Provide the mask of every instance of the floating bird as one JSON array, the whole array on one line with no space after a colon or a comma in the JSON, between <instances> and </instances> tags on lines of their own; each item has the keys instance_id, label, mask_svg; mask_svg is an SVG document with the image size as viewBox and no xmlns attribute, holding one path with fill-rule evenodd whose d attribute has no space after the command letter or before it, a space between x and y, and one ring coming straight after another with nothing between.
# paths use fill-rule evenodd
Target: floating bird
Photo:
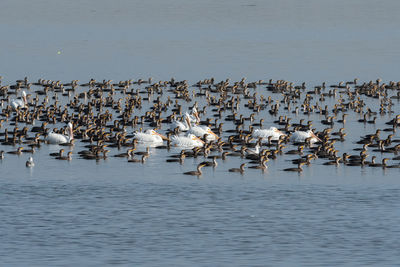
<instances>
[{"instance_id":1,"label":"floating bird","mask_svg":"<svg viewBox=\"0 0 400 267\"><path fill-rule=\"evenodd\" d=\"M32 157L29 157L28 161L26 161L26 167L34 167L35 165L35 164Z\"/></svg>"},{"instance_id":2,"label":"floating bird","mask_svg":"<svg viewBox=\"0 0 400 267\"><path fill-rule=\"evenodd\" d=\"M299 161L298 166L297 168L289 168L283 169L283 171L296 172L301 172L303 171L302 166L302 165L306 164L304 162L300 162Z\"/></svg>"},{"instance_id":3,"label":"floating bird","mask_svg":"<svg viewBox=\"0 0 400 267\"><path fill-rule=\"evenodd\" d=\"M242 174L244 173L245 169L244 170L246 163L242 163L239 168L232 168L227 171L232 172L240 172Z\"/></svg>"},{"instance_id":4,"label":"floating bird","mask_svg":"<svg viewBox=\"0 0 400 267\"><path fill-rule=\"evenodd\" d=\"M18 108L21 108L26 107L27 103L26 95L25 91L22 91L22 99L12 99L10 103L11 107L15 110Z\"/></svg>"},{"instance_id":5,"label":"floating bird","mask_svg":"<svg viewBox=\"0 0 400 267\"><path fill-rule=\"evenodd\" d=\"M145 143L158 144L162 144L163 142L163 140L167 140L168 138L155 131L154 129L149 129L144 132L135 132L134 134L134 138L139 141L137 142Z\"/></svg>"},{"instance_id":6,"label":"floating bird","mask_svg":"<svg viewBox=\"0 0 400 267\"><path fill-rule=\"evenodd\" d=\"M69 122L67 126L67 135L60 134L58 133L50 132L47 137L47 142L50 144L55 144L68 143L72 140L74 139L73 132L73 126L71 122Z\"/></svg>"},{"instance_id":7,"label":"floating bird","mask_svg":"<svg viewBox=\"0 0 400 267\"><path fill-rule=\"evenodd\" d=\"M305 142L307 138L311 138L310 141L311 143L320 142L321 142L321 139L316 136L311 129L307 131L296 131L292 134L291 139L292 141L297 142Z\"/></svg>"},{"instance_id":8,"label":"floating bird","mask_svg":"<svg viewBox=\"0 0 400 267\"><path fill-rule=\"evenodd\" d=\"M203 147L203 146L205 142L193 134L190 134L190 133L186 136L176 136L176 135L171 137L171 144L178 147L192 148L195 147Z\"/></svg>"},{"instance_id":9,"label":"floating bird","mask_svg":"<svg viewBox=\"0 0 400 267\"><path fill-rule=\"evenodd\" d=\"M252 135L252 136L256 138L261 138L259 137L266 139L271 136L272 138L270 139L276 141L280 139L280 137L285 135L284 133L279 130L275 127L271 127L268 129L255 129Z\"/></svg>"},{"instance_id":10,"label":"floating bird","mask_svg":"<svg viewBox=\"0 0 400 267\"><path fill-rule=\"evenodd\" d=\"M195 171L184 172L183 174L188 175L199 176L203 175L202 174L201 168L205 166L205 165L200 163L197 167L197 170Z\"/></svg>"}]
</instances>

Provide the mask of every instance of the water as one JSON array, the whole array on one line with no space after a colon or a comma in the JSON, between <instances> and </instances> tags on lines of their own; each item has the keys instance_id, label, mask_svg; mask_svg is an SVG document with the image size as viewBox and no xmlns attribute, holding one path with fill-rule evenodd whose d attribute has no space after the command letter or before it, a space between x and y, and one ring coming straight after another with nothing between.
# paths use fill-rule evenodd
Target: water
<instances>
[{"instance_id":1,"label":"water","mask_svg":"<svg viewBox=\"0 0 400 267\"><path fill-rule=\"evenodd\" d=\"M129 164L124 160L111 157L97 162L78 159L75 153L71 162L62 162L51 159L47 154L60 150L57 145L44 145L34 155L36 166L31 169L25 168L26 154L20 157L9 155L0 163L0 201L1 227L0 262L4 265L47 266L70 265L96 266L100 265L181 266L277 266L396 265L399 261L399 192L398 169L323 166L320 158L300 174L282 172L294 156L284 156L269 162L267 172L246 169L245 175L228 173L229 168L238 167L243 160L231 157L214 169L206 167L200 179L181 174L194 168L204 158L186 159L184 165L164 163L165 157L178 151L152 148L149 160L144 164ZM78 79L85 83L91 78L121 80L153 77L157 80L186 79L193 83L201 79L215 77L217 81L229 78L233 80L285 79L298 83L305 82L311 87L324 81L328 84L351 80L357 76L362 81L381 79L397 81L400 39L397 35L399 1L201 1L79 1L11 1L5 0L0 11L0 33L3 37L0 46L0 70L4 85L27 76L32 80L41 78L66 81ZM400 111L395 101L394 115L378 115L378 124L354 123L361 117L351 112L346 125L346 142L334 144L340 152L351 152L360 136L373 132ZM326 127L320 123L324 116L297 116L282 110L282 114L291 116L296 123L301 118L313 121L318 131ZM269 127L276 118L263 111L256 118L265 118L265 125ZM367 100L367 104L376 111L375 101ZM74 153L83 149L82 144L76 144ZM225 123L224 130L233 128L233 124ZM109 155L125 152L113 149ZM370 152L380 159L386 155ZM281 95L272 95L274 100L281 100ZM249 112L242 107L240 111L249 116ZM333 105L335 100L327 99L327 104ZM1 146L6 151L17 149ZM261 87L258 92L268 95ZM342 126L335 124L334 131Z\"/></svg>"}]
</instances>

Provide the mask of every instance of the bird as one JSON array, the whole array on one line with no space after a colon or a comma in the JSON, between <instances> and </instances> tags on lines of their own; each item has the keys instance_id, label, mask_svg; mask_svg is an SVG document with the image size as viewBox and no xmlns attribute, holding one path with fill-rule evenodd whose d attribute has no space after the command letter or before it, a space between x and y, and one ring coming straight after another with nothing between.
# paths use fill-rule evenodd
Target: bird
<instances>
[{"instance_id":1,"label":"bird","mask_svg":"<svg viewBox=\"0 0 400 267\"><path fill-rule=\"evenodd\" d=\"M12 99L10 103L11 107L15 110L20 107L21 108L25 107L27 104L26 94L25 91L22 91L22 96L21 98L23 99Z\"/></svg>"},{"instance_id":2,"label":"bird","mask_svg":"<svg viewBox=\"0 0 400 267\"><path fill-rule=\"evenodd\" d=\"M219 139L218 135L217 135L207 126L192 126L189 130L188 132L198 137L202 137L207 134L206 139L208 141L214 141Z\"/></svg>"},{"instance_id":3,"label":"bird","mask_svg":"<svg viewBox=\"0 0 400 267\"><path fill-rule=\"evenodd\" d=\"M380 167L385 168L387 167L387 163L386 162L390 159L386 158L383 158L382 161L382 163L371 163L367 166L372 167Z\"/></svg>"},{"instance_id":4,"label":"bird","mask_svg":"<svg viewBox=\"0 0 400 267\"><path fill-rule=\"evenodd\" d=\"M182 150L181 153L180 153L178 158L175 158L167 159L166 162L180 162L178 163L183 164L185 157L186 159L185 150Z\"/></svg>"},{"instance_id":5,"label":"bird","mask_svg":"<svg viewBox=\"0 0 400 267\"><path fill-rule=\"evenodd\" d=\"M133 158L128 159L128 162L133 163L144 163L147 159L147 158L150 156L145 154L143 155L142 155L141 159L137 159Z\"/></svg>"},{"instance_id":6,"label":"bird","mask_svg":"<svg viewBox=\"0 0 400 267\"><path fill-rule=\"evenodd\" d=\"M203 175L202 174L201 168L205 166L205 165L200 163L199 165L198 163L197 170L195 171L184 172L183 174L188 175L199 176Z\"/></svg>"},{"instance_id":7,"label":"bird","mask_svg":"<svg viewBox=\"0 0 400 267\"><path fill-rule=\"evenodd\" d=\"M21 151L25 148L21 147L20 147L15 151L10 151L6 153L11 154L20 155L24 152Z\"/></svg>"},{"instance_id":8,"label":"bird","mask_svg":"<svg viewBox=\"0 0 400 267\"><path fill-rule=\"evenodd\" d=\"M243 174L245 169L244 168L246 164L247 163L242 163L239 168L232 168L227 171L232 172L241 172L239 173Z\"/></svg>"},{"instance_id":9,"label":"bird","mask_svg":"<svg viewBox=\"0 0 400 267\"><path fill-rule=\"evenodd\" d=\"M35 164L32 157L29 157L28 161L26 161L26 167L34 167L35 165Z\"/></svg>"},{"instance_id":10,"label":"bird","mask_svg":"<svg viewBox=\"0 0 400 267\"><path fill-rule=\"evenodd\" d=\"M279 130L275 127L271 127L267 129L255 129L253 132L252 137L257 138L261 138L266 139L271 136L272 138L270 139L275 141L279 140L282 135L286 135L284 133Z\"/></svg>"},{"instance_id":11,"label":"bird","mask_svg":"<svg viewBox=\"0 0 400 267\"><path fill-rule=\"evenodd\" d=\"M46 139L49 144L57 144L68 143L72 140L74 139L73 134L73 126L71 122L69 122L67 126L67 135L64 135L59 133L55 133L52 131L48 134L47 139Z\"/></svg>"},{"instance_id":12,"label":"bird","mask_svg":"<svg viewBox=\"0 0 400 267\"><path fill-rule=\"evenodd\" d=\"M204 161L199 164L202 164L206 167L211 167L209 166L216 167L218 166L218 164L216 160L217 157L215 156L213 156L213 160L211 161Z\"/></svg>"},{"instance_id":13,"label":"bird","mask_svg":"<svg viewBox=\"0 0 400 267\"><path fill-rule=\"evenodd\" d=\"M167 140L168 138L157 132L153 129L149 129L144 132L137 132L137 130L134 134L134 138L139 141L137 142L145 143L162 144L163 142L163 140Z\"/></svg>"},{"instance_id":14,"label":"bird","mask_svg":"<svg viewBox=\"0 0 400 267\"><path fill-rule=\"evenodd\" d=\"M190 129L191 125L191 120L192 122L191 115L186 112L185 117L184 115L183 121L174 120L171 125L171 128L169 129L174 130L175 128L179 128L180 131L188 131Z\"/></svg>"},{"instance_id":15,"label":"bird","mask_svg":"<svg viewBox=\"0 0 400 267\"><path fill-rule=\"evenodd\" d=\"M299 162L297 165L299 166L296 168L288 168L282 170L284 171L297 172L301 172L303 171L302 166L302 165L306 164L303 162Z\"/></svg>"},{"instance_id":16,"label":"bird","mask_svg":"<svg viewBox=\"0 0 400 267\"><path fill-rule=\"evenodd\" d=\"M321 142L321 139L316 136L311 129L307 131L295 131L292 135L290 139L295 142L305 142L307 138L311 138L310 141L311 143L320 142Z\"/></svg>"},{"instance_id":17,"label":"bird","mask_svg":"<svg viewBox=\"0 0 400 267\"><path fill-rule=\"evenodd\" d=\"M185 136L178 136L176 135L171 137L171 144L178 147L203 147L203 146L205 142L195 135L190 133Z\"/></svg>"},{"instance_id":18,"label":"bird","mask_svg":"<svg viewBox=\"0 0 400 267\"><path fill-rule=\"evenodd\" d=\"M71 151L67 153L67 156L61 156L55 157L55 159L60 160L66 160L71 161L72 159L72 154L73 152Z\"/></svg>"},{"instance_id":19,"label":"bird","mask_svg":"<svg viewBox=\"0 0 400 267\"><path fill-rule=\"evenodd\" d=\"M267 169L268 168L267 163L269 161L268 157L264 157L261 161L259 165L251 166L249 166L249 168L256 169L262 169L263 171Z\"/></svg>"}]
</instances>

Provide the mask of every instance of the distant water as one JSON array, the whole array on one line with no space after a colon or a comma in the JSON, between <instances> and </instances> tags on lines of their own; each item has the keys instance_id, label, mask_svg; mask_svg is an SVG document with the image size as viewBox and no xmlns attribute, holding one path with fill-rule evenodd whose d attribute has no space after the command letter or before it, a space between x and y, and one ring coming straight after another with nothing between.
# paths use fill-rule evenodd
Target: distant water
<instances>
[{"instance_id":1,"label":"distant water","mask_svg":"<svg viewBox=\"0 0 400 267\"><path fill-rule=\"evenodd\" d=\"M323 166L320 160L301 174L283 173L282 169L290 165L285 156L269 163L269 171L247 170L244 176L227 172L227 168L238 167L242 160L230 158L214 170L205 168L201 179L183 176L182 172L192 170L201 159L187 159L183 165L164 163L165 156L179 152L151 149L151 156L144 166L113 158L98 162L77 159L76 153L72 162L60 162L49 158L48 153L59 151L60 147L44 145L34 156L37 165L32 169L25 169L26 156L7 156L0 164L0 203L1 227L0 262L4 265L43 266L76 265L96 266L112 264L146 266L274 266L278 265L303 266L373 266L396 265L400 260L399 246L400 218L398 214L400 199L399 170L393 169ZM57 0L26 1L4 0L0 9L0 74L5 84L27 76L33 81L40 78L67 81L80 78L82 84L91 78L121 80L153 77L157 80L186 79L193 83L203 78L257 80L284 79L313 86L325 81L329 84L359 78L362 82L381 78L385 81L398 80L398 64L400 57L400 36L395 34L398 30L400 1L319 1L315 0L305 1L81 1L77 2ZM346 125L347 138L352 147L337 143L339 151L351 150L361 135L374 132L394 115L379 116L377 125L351 124ZM323 118L316 115L310 118L318 129L324 128L318 122ZM348 119L354 122L359 118L352 113ZM84 148L80 145L74 148L74 153ZM270 125L273 118L269 115L266 125ZM15 148L0 147L7 151Z\"/></svg>"}]
</instances>

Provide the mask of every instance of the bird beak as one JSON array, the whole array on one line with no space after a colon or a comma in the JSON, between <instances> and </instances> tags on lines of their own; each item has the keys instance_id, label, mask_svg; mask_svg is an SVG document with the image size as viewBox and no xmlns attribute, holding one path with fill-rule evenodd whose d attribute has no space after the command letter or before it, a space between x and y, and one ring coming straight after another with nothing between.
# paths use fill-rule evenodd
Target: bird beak
<instances>
[{"instance_id":1,"label":"bird beak","mask_svg":"<svg viewBox=\"0 0 400 267\"><path fill-rule=\"evenodd\" d=\"M189 117L186 117L186 121L189 127L190 128L191 128L191 124L190 119Z\"/></svg>"},{"instance_id":2,"label":"bird beak","mask_svg":"<svg viewBox=\"0 0 400 267\"><path fill-rule=\"evenodd\" d=\"M198 112L196 111L193 113L197 120L200 122L200 117L199 119Z\"/></svg>"},{"instance_id":3,"label":"bird beak","mask_svg":"<svg viewBox=\"0 0 400 267\"><path fill-rule=\"evenodd\" d=\"M277 129L275 129L275 132L281 135L285 135L286 137L286 134L285 134L281 131Z\"/></svg>"},{"instance_id":4,"label":"bird beak","mask_svg":"<svg viewBox=\"0 0 400 267\"><path fill-rule=\"evenodd\" d=\"M191 138L194 140L197 140L201 142L202 144L206 143L198 137L195 136Z\"/></svg>"},{"instance_id":5,"label":"bird beak","mask_svg":"<svg viewBox=\"0 0 400 267\"><path fill-rule=\"evenodd\" d=\"M214 131L209 130L208 133L212 135L217 139L221 138L213 132Z\"/></svg>"},{"instance_id":6,"label":"bird beak","mask_svg":"<svg viewBox=\"0 0 400 267\"><path fill-rule=\"evenodd\" d=\"M313 132L311 133L312 137L316 138L318 141L318 142L322 142L321 141L320 137L319 139Z\"/></svg>"}]
</instances>

